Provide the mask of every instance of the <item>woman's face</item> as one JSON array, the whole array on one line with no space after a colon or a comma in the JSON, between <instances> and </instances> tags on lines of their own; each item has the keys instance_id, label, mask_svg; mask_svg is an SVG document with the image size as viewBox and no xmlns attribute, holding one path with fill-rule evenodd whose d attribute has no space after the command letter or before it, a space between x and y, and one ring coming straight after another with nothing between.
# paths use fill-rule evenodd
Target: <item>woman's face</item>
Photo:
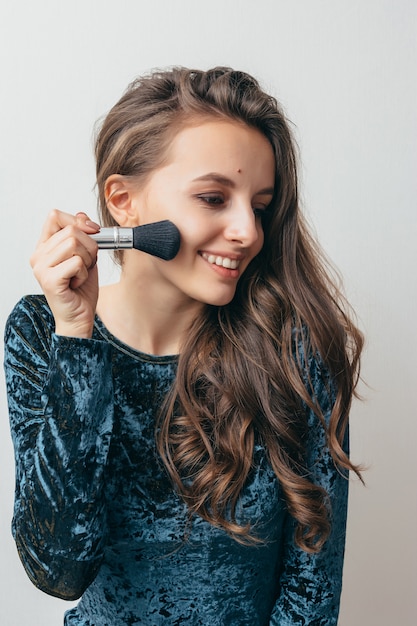
<instances>
[{"instance_id":1,"label":"woman's face","mask_svg":"<svg viewBox=\"0 0 417 626\"><path fill-rule=\"evenodd\" d=\"M144 263L153 274L153 280L187 299L219 306L229 303L235 294L237 282L251 261L261 250L264 238L261 216L272 200L275 176L275 160L271 145L259 131L237 122L229 121L209 120L179 131L171 144L165 164L154 172L143 187L132 192L132 200L138 225L168 219L177 225L181 234L181 246L178 255L171 261L164 261L139 253L138 266Z\"/></svg>"}]
</instances>

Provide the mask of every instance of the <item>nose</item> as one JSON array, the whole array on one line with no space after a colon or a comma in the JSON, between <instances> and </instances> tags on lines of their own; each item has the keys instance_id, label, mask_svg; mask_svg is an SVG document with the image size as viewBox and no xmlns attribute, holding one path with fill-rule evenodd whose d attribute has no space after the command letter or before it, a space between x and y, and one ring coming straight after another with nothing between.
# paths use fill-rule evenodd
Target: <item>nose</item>
<instances>
[{"instance_id":1,"label":"nose","mask_svg":"<svg viewBox=\"0 0 417 626\"><path fill-rule=\"evenodd\" d=\"M228 241L239 243L241 246L250 247L259 241L263 233L260 220L256 215L252 206L242 202L239 206L234 206L230 211L225 228L225 236Z\"/></svg>"}]
</instances>

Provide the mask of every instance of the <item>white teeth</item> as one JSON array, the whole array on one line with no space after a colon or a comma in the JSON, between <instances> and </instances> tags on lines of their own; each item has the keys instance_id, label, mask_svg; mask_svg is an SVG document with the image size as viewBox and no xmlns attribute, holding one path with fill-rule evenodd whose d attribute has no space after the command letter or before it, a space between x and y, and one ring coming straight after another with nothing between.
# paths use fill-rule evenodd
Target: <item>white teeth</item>
<instances>
[{"instance_id":1,"label":"white teeth","mask_svg":"<svg viewBox=\"0 0 417 626\"><path fill-rule=\"evenodd\" d=\"M236 269L237 265L237 262L232 260L228 258L224 258L226 259L223 259L223 267L231 269Z\"/></svg>"},{"instance_id":2,"label":"white teeth","mask_svg":"<svg viewBox=\"0 0 417 626\"><path fill-rule=\"evenodd\" d=\"M204 258L210 263L230 269L237 269L239 265L239 261L235 259L230 259L230 258L212 255L208 255L204 254Z\"/></svg>"}]
</instances>

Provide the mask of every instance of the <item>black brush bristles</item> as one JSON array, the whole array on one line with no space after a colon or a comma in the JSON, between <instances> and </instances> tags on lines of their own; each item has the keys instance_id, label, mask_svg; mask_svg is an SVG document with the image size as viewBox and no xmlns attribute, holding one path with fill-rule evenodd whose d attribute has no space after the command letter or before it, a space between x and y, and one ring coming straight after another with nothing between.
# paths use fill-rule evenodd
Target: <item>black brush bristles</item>
<instances>
[{"instance_id":1,"label":"black brush bristles","mask_svg":"<svg viewBox=\"0 0 417 626\"><path fill-rule=\"evenodd\" d=\"M165 220L157 222L141 225L133 228L133 248L147 253L165 260L172 260L178 252L180 247L180 233L177 227L169 220Z\"/></svg>"}]
</instances>

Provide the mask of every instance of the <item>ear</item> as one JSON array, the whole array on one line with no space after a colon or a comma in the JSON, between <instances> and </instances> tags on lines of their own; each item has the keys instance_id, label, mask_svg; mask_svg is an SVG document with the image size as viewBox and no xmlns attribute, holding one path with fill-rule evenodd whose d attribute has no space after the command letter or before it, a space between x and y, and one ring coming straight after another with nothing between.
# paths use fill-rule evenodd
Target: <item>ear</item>
<instances>
[{"instance_id":1,"label":"ear","mask_svg":"<svg viewBox=\"0 0 417 626\"><path fill-rule=\"evenodd\" d=\"M109 211L117 223L123 227L129 227L138 225L139 219L137 208L137 202L135 196L137 191L130 180L123 176L118 174L113 174L107 178L104 188L104 192L107 206Z\"/></svg>"}]
</instances>

